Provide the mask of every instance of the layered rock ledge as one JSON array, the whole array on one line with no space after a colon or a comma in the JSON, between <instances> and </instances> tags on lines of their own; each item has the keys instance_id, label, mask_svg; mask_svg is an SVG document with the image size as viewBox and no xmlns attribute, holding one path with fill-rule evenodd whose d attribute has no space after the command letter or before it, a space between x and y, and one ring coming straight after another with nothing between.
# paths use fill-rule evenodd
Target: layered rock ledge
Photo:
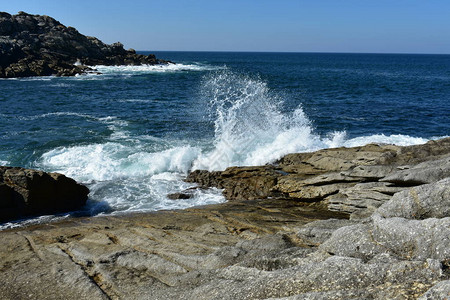
<instances>
[{"instance_id":1,"label":"layered rock ledge","mask_svg":"<svg viewBox=\"0 0 450 300\"><path fill-rule=\"evenodd\" d=\"M222 172L218 171L210 172L203 170L198 170L189 174L187 181L196 183L204 187L215 187L224 189L223 195L229 200L268 199L290 200L305 203L318 203L333 211L348 213L352 219L356 219L368 217L381 205L391 199L394 194L408 189L414 186L435 182L450 176L450 138L432 141L422 145L403 147L392 145L384 145L370 144L363 147L326 149L310 153L298 153L286 155L274 164L264 166L248 167L231 167Z\"/></svg>"},{"instance_id":2,"label":"layered rock ledge","mask_svg":"<svg viewBox=\"0 0 450 300\"><path fill-rule=\"evenodd\" d=\"M63 222L2 231L0 247L0 299L11 299L275 299L448 299L450 294L450 138L417 146L401 147L389 145L368 145L363 147L330 149L309 153L287 155L272 166L230 168L222 172L195 171L188 180L199 182L201 187L214 186L222 187L229 202L184 210L119 216L71 219Z\"/></svg>"},{"instance_id":3,"label":"layered rock ledge","mask_svg":"<svg viewBox=\"0 0 450 300\"><path fill-rule=\"evenodd\" d=\"M154 54L146 55L136 54L135 49L125 50L120 42L108 45L96 38L80 34L75 28L65 26L51 17L43 15L32 15L21 11L16 15L11 15L5 12L0 12L0 78L6 78L55 75L60 76L72 76L94 70L90 66L101 65L145 65L166 64L170 62L155 58Z\"/></svg>"}]
</instances>

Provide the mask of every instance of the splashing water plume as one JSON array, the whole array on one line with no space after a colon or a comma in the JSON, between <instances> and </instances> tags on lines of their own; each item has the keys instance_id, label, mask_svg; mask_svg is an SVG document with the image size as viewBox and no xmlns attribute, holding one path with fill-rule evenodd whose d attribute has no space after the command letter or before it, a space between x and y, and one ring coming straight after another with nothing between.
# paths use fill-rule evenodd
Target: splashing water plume
<instances>
[{"instance_id":1,"label":"splashing water plume","mask_svg":"<svg viewBox=\"0 0 450 300\"><path fill-rule=\"evenodd\" d=\"M223 71L206 78L203 86L204 96L210 99L210 105L211 115L214 119L215 131L214 150L198 158L193 165L193 169L222 170L229 166L236 165L258 165L273 161L290 152L309 151L332 146L337 143L336 139L339 135L342 139L342 133L335 134L329 139L322 139L313 133L311 123L300 106L291 113L282 114L281 110L283 102L278 96L271 93L266 83L258 78L254 79L247 76L235 74L228 71Z\"/></svg>"}]
</instances>

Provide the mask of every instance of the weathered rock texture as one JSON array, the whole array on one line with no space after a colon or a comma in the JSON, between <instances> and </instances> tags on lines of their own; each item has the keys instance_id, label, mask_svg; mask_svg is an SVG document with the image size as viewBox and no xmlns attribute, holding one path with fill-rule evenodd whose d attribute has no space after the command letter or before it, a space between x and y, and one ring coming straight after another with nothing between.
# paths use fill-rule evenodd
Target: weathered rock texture
<instances>
[{"instance_id":1,"label":"weathered rock texture","mask_svg":"<svg viewBox=\"0 0 450 300\"><path fill-rule=\"evenodd\" d=\"M296 228L319 219L342 218L346 215L323 210L314 206L300 206L294 203L265 200L227 203L178 211L171 211L111 217L74 219L61 223L36 226L0 232L0 299L213 299L207 293L202 296L202 290L217 282L222 288L227 276L234 276L229 282L239 282L245 277L249 279L257 275L295 266L297 260L312 252L309 247L298 247L302 244L296 236ZM222 290L217 298L227 296Z\"/></svg>"},{"instance_id":2,"label":"weathered rock texture","mask_svg":"<svg viewBox=\"0 0 450 300\"><path fill-rule=\"evenodd\" d=\"M26 216L55 213L75 210L84 205L88 197L89 190L85 186L78 184L72 179L57 173L47 173L40 171L15 167L0 167L0 222Z\"/></svg>"},{"instance_id":3,"label":"weathered rock texture","mask_svg":"<svg viewBox=\"0 0 450 300\"><path fill-rule=\"evenodd\" d=\"M204 187L216 187L224 189L223 195L229 200L240 200L269 198L282 200L287 199L303 202L318 202L327 206L329 210L339 211L351 214L351 218L362 218L370 216L378 207L389 200L396 193L414 186L437 181L450 176L450 137L437 141L431 141L424 145L402 147L391 145L377 145L373 144L361 147L326 149L311 153L290 154L279 160L276 164L257 167L231 167L222 172L218 171L210 172L203 170L197 170L188 175L187 181L195 182Z\"/></svg>"},{"instance_id":4,"label":"weathered rock texture","mask_svg":"<svg viewBox=\"0 0 450 300\"><path fill-rule=\"evenodd\" d=\"M450 138L420 146L404 147L371 145L357 148L324 150L312 153L287 155L274 166L231 168L223 172L195 171L189 178L194 178L204 186L220 186L231 200L226 203L177 211L166 211L144 214L84 219L79 219L0 232L0 298L7 299L291 299L448 299L450 295L450 256L449 173L430 170L436 167L444 170L450 150ZM433 175L433 181L411 173L405 174L406 170L420 170ZM330 201L330 197L342 194L342 205ZM349 210L346 205L360 201Z\"/></svg>"},{"instance_id":5,"label":"weathered rock texture","mask_svg":"<svg viewBox=\"0 0 450 300\"><path fill-rule=\"evenodd\" d=\"M0 78L56 75L61 76L71 76L93 70L88 66L101 65L119 65L164 64L168 62L156 58L154 55L138 55L133 49L125 50L120 42L109 45L105 44L96 38L82 35L74 27L66 27L51 17L38 15L32 15L22 12L16 15L0 12Z\"/></svg>"}]
</instances>

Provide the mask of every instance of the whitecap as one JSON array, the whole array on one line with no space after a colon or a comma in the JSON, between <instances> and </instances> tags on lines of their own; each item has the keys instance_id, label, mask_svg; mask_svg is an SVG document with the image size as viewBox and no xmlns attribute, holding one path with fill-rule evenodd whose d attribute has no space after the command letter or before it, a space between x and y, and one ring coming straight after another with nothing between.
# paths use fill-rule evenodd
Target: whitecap
<instances>
[{"instance_id":1,"label":"whitecap","mask_svg":"<svg viewBox=\"0 0 450 300\"><path fill-rule=\"evenodd\" d=\"M50 84L51 87L66 88L74 86L73 84L65 83L59 82L61 83Z\"/></svg>"},{"instance_id":2,"label":"whitecap","mask_svg":"<svg viewBox=\"0 0 450 300\"><path fill-rule=\"evenodd\" d=\"M127 126L128 122L117 117L113 116L99 117L87 114L75 112L52 112L50 113L46 113L37 115L25 116L18 116L17 119L26 121L52 117L66 117L64 116L76 117L86 119L92 121L118 126Z\"/></svg>"},{"instance_id":3,"label":"whitecap","mask_svg":"<svg viewBox=\"0 0 450 300\"><path fill-rule=\"evenodd\" d=\"M109 66L99 65L92 67L104 75L133 75L138 74L161 73L171 73L189 71L209 71L221 69L226 68L222 66L216 66L194 63L188 64L179 63L175 64L171 64L149 65L125 66Z\"/></svg>"},{"instance_id":4,"label":"whitecap","mask_svg":"<svg viewBox=\"0 0 450 300\"><path fill-rule=\"evenodd\" d=\"M376 135L363 136L350 139L343 142L342 146L350 147L361 146L372 143L381 144L394 144L400 146L405 146L423 144L430 140L418 137L413 137L408 135L404 135L398 134L394 135L374 134Z\"/></svg>"}]
</instances>

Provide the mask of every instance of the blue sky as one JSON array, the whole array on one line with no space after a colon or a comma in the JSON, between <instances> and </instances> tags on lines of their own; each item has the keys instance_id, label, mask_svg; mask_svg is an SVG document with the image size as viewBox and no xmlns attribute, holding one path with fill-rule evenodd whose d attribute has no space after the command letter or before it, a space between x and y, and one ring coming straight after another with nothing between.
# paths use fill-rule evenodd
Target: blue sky
<instances>
[{"instance_id":1,"label":"blue sky","mask_svg":"<svg viewBox=\"0 0 450 300\"><path fill-rule=\"evenodd\" d=\"M299 52L357 52L380 53L435 53L450 54L450 0L318 0L314 1L290 0L267 1L263 0L190 0L140 0L136 1L92 0L59 0L10 0L0 5L0 10L15 14L20 10L35 14L45 14L55 18L65 25L77 28L81 33L97 37L107 43L120 41L128 48L139 50L222 51L276 51Z\"/></svg>"}]
</instances>

